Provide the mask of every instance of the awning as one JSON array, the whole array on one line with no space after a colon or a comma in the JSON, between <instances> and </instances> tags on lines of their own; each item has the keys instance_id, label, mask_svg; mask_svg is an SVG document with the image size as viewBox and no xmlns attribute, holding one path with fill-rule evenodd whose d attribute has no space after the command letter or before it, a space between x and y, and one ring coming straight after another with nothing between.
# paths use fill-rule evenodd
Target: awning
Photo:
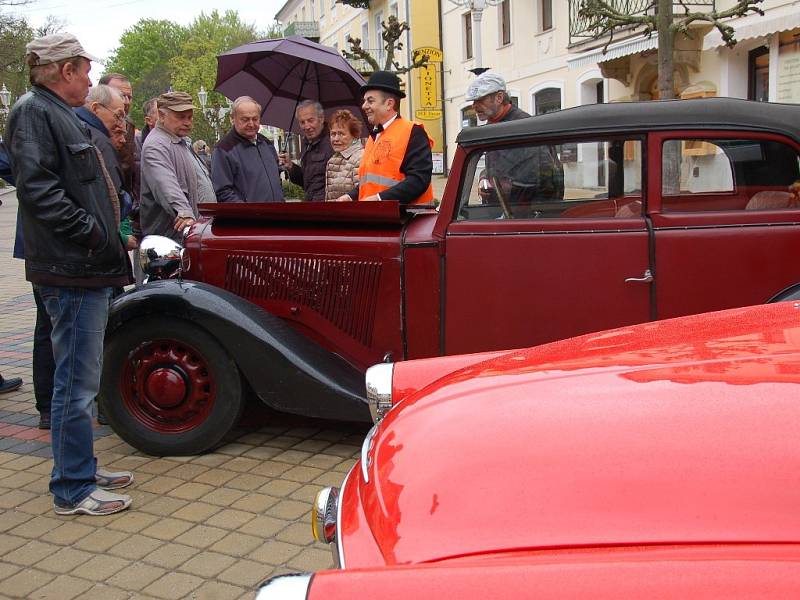
<instances>
[{"instance_id":1,"label":"awning","mask_svg":"<svg viewBox=\"0 0 800 600\"><path fill-rule=\"evenodd\" d=\"M651 37L643 37L639 35L631 39L616 43L610 45L604 54L602 47L594 49L567 59L568 69L575 69L635 54L649 50L656 49L658 46L657 34L654 33Z\"/></svg>"},{"instance_id":2,"label":"awning","mask_svg":"<svg viewBox=\"0 0 800 600\"><path fill-rule=\"evenodd\" d=\"M736 42L762 37L772 34L800 27L800 1L796 1L789 4L765 11L764 15L753 14L727 21L734 29ZM724 45L721 34L717 29L714 29L705 36L702 49L707 50L716 48Z\"/></svg>"}]
</instances>

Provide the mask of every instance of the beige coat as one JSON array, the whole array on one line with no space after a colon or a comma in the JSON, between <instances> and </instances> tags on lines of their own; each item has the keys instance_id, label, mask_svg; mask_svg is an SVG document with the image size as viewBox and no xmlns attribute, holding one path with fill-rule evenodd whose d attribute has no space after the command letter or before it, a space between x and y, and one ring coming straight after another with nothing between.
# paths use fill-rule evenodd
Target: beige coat
<instances>
[{"instance_id":1,"label":"beige coat","mask_svg":"<svg viewBox=\"0 0 800 600\"><path fill-rule=\"evenodd\" d=\"M360 140L356 139L351 146L341 152L335 152L328 162L326 172L325 201L335 200L344 194L351 192L356 186L358 182L358 172L363 152L363 147Z\"/></svg>"}]
</instances>

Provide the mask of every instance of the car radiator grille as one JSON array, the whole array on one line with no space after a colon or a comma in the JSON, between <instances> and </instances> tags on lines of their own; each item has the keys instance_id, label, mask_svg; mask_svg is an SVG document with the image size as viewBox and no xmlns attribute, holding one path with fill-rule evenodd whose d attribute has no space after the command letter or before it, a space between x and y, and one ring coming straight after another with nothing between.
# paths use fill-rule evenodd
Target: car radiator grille
<instances>
[{"instance_id":1,"label":"car radiator grille","mask_svg":"<svg viewBox=\"0 0 800 600\"><path fill-rule=\"evenodd\" d=\"M228 256L225 281L225 288L241 297L254 301L258 300L283 302L314 311L329 321L339 329L365 345L370 345L381 267L380 261L375 260L307 257L300 255L270 254L233 254Z\"/></svg>"}]
</instances>

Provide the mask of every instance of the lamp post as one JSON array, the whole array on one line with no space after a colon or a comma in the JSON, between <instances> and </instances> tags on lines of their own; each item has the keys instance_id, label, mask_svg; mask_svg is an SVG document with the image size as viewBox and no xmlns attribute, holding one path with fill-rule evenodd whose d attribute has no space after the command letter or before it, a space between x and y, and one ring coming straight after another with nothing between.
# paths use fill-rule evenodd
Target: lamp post
<instances>
[{"instance_id":1,"label":"lamp post","mask_svg":"<svg viewBox=\"0 0 800 600\"><path fill-rule=\"evenodd\" d=\"M0 118L0 139L2 139L4 134L7 118L10 110L11 98L11 93L6 86L4 82L0 91Z\"/></svg>"},{"instance_id":2,"label":"lamp post","mask_svg":"<svg viewBox=\"0 0 800 600\"><path fill-rule=\"evenodd\" d=\"M202 84L197 94L204 115L206 119L211 125L214 130L216 141L220 140L223 122L226 115L230 112L232 104L230 100L226 98L227 106L223 106L216 103L208 106L208 93Z\"/></svg>"},{"instance_id":3,"label":"lamp post","mask_svg":"<svg viewBox=\"0 0 800 600\"><path fill-rule=\"evenodd\" d=\"M475 68L482 68L482 57L481 26L483 11L487 6L497 6L505 0L450 0L450 2L460 7L469 9L471 14L472 26L473 48Z\"/></svg>"}]
</instances>

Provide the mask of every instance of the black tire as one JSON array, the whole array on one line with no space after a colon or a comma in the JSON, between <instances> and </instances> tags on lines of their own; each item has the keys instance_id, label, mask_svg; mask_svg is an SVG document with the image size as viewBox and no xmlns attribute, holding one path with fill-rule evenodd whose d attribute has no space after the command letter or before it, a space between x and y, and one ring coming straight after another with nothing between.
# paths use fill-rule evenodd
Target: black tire
<instances>
[{"instance_id":1,"label":"black tire","mask_svg":"<svg viewBox=\"0 0 800 600\"><path fill-rule=\"evenodd\" d=\"M192 323L181 319L162 316L146 316L126 322L106 337L99 397L111 427L126 442L141 451L154 456L200 454L217 446L238 421L244 405L242 382L237 365L228 353L207 331Z\"/></svg>"}]
</instances>

